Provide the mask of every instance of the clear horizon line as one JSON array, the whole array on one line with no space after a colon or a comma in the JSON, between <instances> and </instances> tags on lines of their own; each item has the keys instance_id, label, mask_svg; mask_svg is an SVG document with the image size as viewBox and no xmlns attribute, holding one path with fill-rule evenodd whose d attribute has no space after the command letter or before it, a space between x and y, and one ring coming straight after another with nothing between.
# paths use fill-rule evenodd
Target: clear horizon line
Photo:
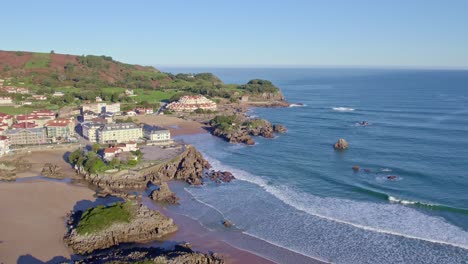
<instances>
[{"instance_id":1,"label":"clear horizon line","mask_svg":"<svg viewBox=\"0 0 468 264\"><path fill-rule=\"evenodd\" d=\"M150 65L158 68L158 67L181 68L275 68L282 69L280 68L301 69L311 69L315 68L318 69L320 68L333 69L399 69L429 70L468 70L468 66L434 66L412 65L404 66L406 65L306 65L298 64L300 65L284 64L154 64Z\"/></svg>"}]
</instances>

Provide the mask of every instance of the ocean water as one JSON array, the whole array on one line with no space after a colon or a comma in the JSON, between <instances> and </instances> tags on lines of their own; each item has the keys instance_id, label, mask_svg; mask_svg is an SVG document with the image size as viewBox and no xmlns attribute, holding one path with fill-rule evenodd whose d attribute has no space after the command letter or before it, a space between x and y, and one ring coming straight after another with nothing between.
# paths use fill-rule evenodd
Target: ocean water
<instances>
[{"instance_id":1,"label":"ocean water","mask_svg":"<svg viewBox=\"0 0 468 264\"><path fill-rule=\"evenodd\" d=\"M268 109L252 109L251 114L287 126L288 132L273 139L256 138L256 146L232 145L210 135L184 136L184 140L193 144L206 156L215 169L232 171L238 180L228 184L208 184L203 187L185 187L186 191L197 201L206 205L207 210L183 210L209 228L219 228L218 218L225 218L234 222L239 231L304 255L335 263L468 263L468 71L354 69L161 69L173 72L213 72L227 83L244 83L253 78L263 78L271 80L280 88L289 102L305 104L297 107ZM342 136L351 144L349 150L338 152L331 147ZM351 169L355 164L368 170L355 172ZM357 121L368 121L368 127L356 126ZM388 175L397 175L397 180L387 180Z\"/></svg>"}]
</instances>

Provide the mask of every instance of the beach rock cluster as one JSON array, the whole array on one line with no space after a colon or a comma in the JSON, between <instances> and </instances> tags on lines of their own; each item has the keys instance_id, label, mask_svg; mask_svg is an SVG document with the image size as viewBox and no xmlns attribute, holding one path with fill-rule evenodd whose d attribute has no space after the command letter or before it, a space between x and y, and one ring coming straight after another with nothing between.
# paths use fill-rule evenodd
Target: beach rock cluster
<instances>
[{"instance_id":1,"label":"beach rock cluster","mask_svg":"<svg viewBox=\"0 0 468 264\"><path fill-rule=\"evenodd\" d=\"M41 176L42 175L49 178L63 179L65 175L63 174L62 169L61 167L55 164L50 163L46 163L43 168L41 172Z\"/></svg>"},{"instance_id":2,"label":"beach rock cluster","mask_svg":"<svg viewBox=\"0 0 468 264\"><path fill-rule=\"evenodd\" d=\"M64 240L67 246L72 249L75 254L88 254L99 249L104 249L124 243L144 243L152 241L170 233L177 231L177 227L171 218L165 216L159 212L151 210L145 206L141 205L135 205L130 222L118 222L111 225L106 228L95 233L78 234L76 227L78 224L72 213L68 222L70 229L64 237Z\"/></svg>"},{"instance_id":3,"label":"beach rock cluster","mask_svg":"<svg viewBox=\"0 0 468 264\"><path fill-rule=\"evenodd\" d=\"M230 182L235 179L234 175L230 172L226 171L214 171L214 170L207 173L207 177L211 180L217 183L226 182Z\"/></svg>"},{"instance_id":4,"label":"beach rock cluster","mask_svg":"<svg viewBox=\"0 0 468 264\"><path fill-rule=\"evenodd\" d=\"M111 252L107 252L95 254L74 262L76 264L99 263L147 263L170 264L176 264L180 263L189 264L224 264L225 262L222 257L217 254L212 253L208 254L199 253L192 250L190 244L178 244L171 250L167 250L159 248L149 247L151 248L134 248L116 249Z\"/></svg>"},{"instance_id":5,"label":"beach rock cluster","mask_svg":"<svg viewBox=\"0 0 468 264\"><path fill-rule=\"evenodd\" d=\"M154 190L150 195L151 199L158 202L169 204L179 204L179 199L170 189L167 183L163 181L160 185L158 190Z\"/></svg>"},{"instance_id":6,"label":"beach rock cluster","mask_svg":"<svg viewBox=\"0 0 468 264\"><path fill-rule=\"evenodd\" d=\"M345 139L341 138L334 144L334 149L339 150L345 150L349 148L349 144L348 143Z\"/></svg>"}]
</instances>

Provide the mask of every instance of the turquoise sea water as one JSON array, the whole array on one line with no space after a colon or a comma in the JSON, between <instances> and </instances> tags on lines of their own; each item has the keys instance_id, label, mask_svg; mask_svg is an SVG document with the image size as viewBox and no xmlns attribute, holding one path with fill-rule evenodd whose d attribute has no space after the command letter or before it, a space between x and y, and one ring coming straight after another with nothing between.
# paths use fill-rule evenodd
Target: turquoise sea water
<instances>
[{"instance_id":1,"label":"turquoise sea water","mask_svg":"<svg viewBox=\"0 0 468 264\"><path fill-rule=\"evenodd\" d=\"M244 83L253 78L271 79L281 89L289 102L304 103L302 107L267 109L252 109L251 114L287 126L288 132L271 140L258 137L256 146L231 145L207 134L183 137L203 152L215 169L230 170L240 180L218 186L210 184L201 188L185 188L195 199L205 204L211 210L186 211L209 228L217 228L212 212L231 220L244 233L308 256L336 263L468 263L468 71L402 70L325 69L161 69L173 72L213 72L227 83ZM350 149L343 152L334 151L332 145L341 136L350 143ZM370 171L352 172L353 164ZM370 126L357 126L356 122L367 120ZM387 175L396 175L398 180L388 181Z\"/></svg>"}]
</instances>

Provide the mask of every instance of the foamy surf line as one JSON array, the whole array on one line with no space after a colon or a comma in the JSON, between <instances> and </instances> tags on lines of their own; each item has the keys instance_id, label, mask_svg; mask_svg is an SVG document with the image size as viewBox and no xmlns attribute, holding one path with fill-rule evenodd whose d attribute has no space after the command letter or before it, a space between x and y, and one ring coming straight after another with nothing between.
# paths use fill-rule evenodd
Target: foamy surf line
<instances>
[{"instance_id":1,"label":"foamy surf line","mask_svg":"<svg viewBox=\"0 0 468 264\"><path fill-rule=\"evenodd\" d=\"M351 112L356 110L354 108L346 107L332 107L332 110L340 112Z\"/></svg>"},{"instance_id":2,"label":"foamy surf line","mask_svg":"<svg viewBox=\"0 0 468 264\"><path fill-rule=\"evenodd\" d=\"M265 180L258 176L254 176L244 171L240 170L221 164L221 162L203 153L206 158L214 168L222 170L228 170L232 172L238 180L242 180L257 185L283 202L298 210L317 217L342 224L344 224L355 227L360 229L378 233L402 237L411 239L427 241L428 242L452 246L468 250L468 244L463 244L425 237L411 234L407 234L393 230L385 229L381 227L376 227L368 226L357 223L344 220L314 212L292 201L290 197L301 196L297 193L285 193L273 186L267 184ZM458 227L450 225L453 228L459 229ZM442 227L447 227L447 223L441 222L446 225ZM428 218L428 220L433 220L432 218ZM343 200L342 203L347 201ZM430 216L424 215L426 217ZM460 229L460 231L464 231Z\"/></svg>"}]
</instances>

